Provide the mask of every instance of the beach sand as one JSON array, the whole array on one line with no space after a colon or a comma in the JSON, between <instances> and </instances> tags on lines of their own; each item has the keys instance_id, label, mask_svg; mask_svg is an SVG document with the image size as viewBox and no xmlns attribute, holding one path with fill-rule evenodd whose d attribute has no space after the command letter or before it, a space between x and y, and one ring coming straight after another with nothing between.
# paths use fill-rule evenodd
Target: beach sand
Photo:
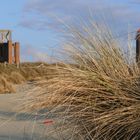
<instances>
[{"instance_id":1,"label":"beach sand","mask_svg":"<svg viewBox=\"0 0 140 140\"><path fill-rule=\"evenodd\" d=\"M24 112L18 112L18 106L21 105L23 97L24 96L28 93L28 89L29 91L32 87L32 85L31 83L27 83L29 84L20 85L16 87L17 89L17 93L9 94L0 94L0 140L55 140L57 139L57 135L53 133L53 136L47 135L47 133L54 127L51 125L47 125L47 126L43 123L44 119L43 117L38 117L37 115Z\"/></svg>"}]
</instances>

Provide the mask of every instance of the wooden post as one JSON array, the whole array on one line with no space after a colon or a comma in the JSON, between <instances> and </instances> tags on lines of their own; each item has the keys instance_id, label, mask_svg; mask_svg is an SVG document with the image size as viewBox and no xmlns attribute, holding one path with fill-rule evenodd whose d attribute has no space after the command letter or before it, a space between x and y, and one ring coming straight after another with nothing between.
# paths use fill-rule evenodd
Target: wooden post
<instances>
[{"instance_id":1,"label":"wooden post","mask_svg":"<svg viewBox=\"0 0 140 140\"><path fill-rule=\"evenodd\" d=\"M13 60L12 59L12 50L13 46L12 45L12 41L8 41L8 63L11 64L12 64Z\"/></svg>"},{"instance_id":2,"label":"wooden post","mask_svg":"<svg viewBox=\"0 0 140 140\"><path fill-rule=\"evenodd\" d=\"M15 42L14 51L15 62L18 66L20 62L18 61L20 61L19 58L20 60L19 55L20 51L19 53L20 46L18 42Z\"/></svg>"}]
</instances>

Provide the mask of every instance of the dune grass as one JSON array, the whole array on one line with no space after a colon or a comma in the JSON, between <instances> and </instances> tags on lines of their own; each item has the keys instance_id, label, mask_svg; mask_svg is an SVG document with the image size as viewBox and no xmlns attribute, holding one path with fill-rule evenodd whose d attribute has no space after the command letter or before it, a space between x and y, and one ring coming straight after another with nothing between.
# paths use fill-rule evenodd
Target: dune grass
<instances>
[{"instance_id":1,"label":"dune grass","mask_svg":"<svg viewBox=\"0 0 140 140\"><path fill-rule=\"evenodd\" d=\"M10 65L0 64L0 93L11 93L16 92L15 85L24 83L26 82L39 80L45 78L46 78L47 68L48 65L45 63L37 62L35 63L31 62L29 63L21 63L19 68L17 68L17 66L13 64L14 65Z\"/></svg>"},{"instance_id":2,"label":"dune grass","mask_svg":"<svg viewBox=\"0 0 140 140\"><path fill-rule=\"evenodd\" d=\"M100 26L93 22L90 26L84 26L80 27L80 31L78 28L70 28L68 32L69 38L67 35L65 46L66 46L65 53L69 59L65 62L61 62L61 65L52 66L49 67L50 71L55 71L55 73L48 73L51 77L50 79L41 81L39 89L38 87L36 92L30 94L30 101L26 105L31 108L37 110L46 109L51 109L50 113L56 114L56 118L63 119L63 123L57 128L62 132L66 130L71 128L73 131L73 140L75 136L79 136L79 139L96 140L140 140L140 82L139 80L140 76L140 72L135 60L130 63L127 59L126 55L120 45L117 41L112 39L113 36L110 30L104 26L100 25Z\"/></svg>"}]
</instances>

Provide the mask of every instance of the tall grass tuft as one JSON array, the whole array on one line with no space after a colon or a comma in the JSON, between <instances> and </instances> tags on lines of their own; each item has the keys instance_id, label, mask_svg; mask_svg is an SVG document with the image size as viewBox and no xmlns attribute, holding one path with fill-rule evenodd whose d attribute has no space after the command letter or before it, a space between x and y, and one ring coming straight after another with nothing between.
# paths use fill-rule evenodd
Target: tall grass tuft
<instances>
[{"instance_id":1,"label":"tall grass tuft","mask_svg":"<svg viewBox=\"0 0 140 140\"><path fill-rule=\"evenodd\" d=\"M46 74L48 70L47 69L48 64L39 62L34 63L32 62L21 63L19 68L17 68L17 66L13 64L11 65L6 65L2 63L0 63L0 94L5 93L11 93L16 92L16 89L14 89L14 86L17 85L30 82L33 81L38 81L38 80L46 78L47 80Z\"/></svg>"},{"instance_id":2,"label":"tall grass tuft","mask_svg":"<svg viewBox=\"0 0 140 140\"><path fill-rule=\"evenodd\" d=\"M60 131L64 131L70 128L73 130L73 139L77 136L82 139L105 140L136 140L140 139L140 72L135 60L130 63L127 59L125 52L118 42L114 40L111 31L103 25L99 25L95 23L91 23L90 26L83 26L79 28L74 28L70 27L66 41L64 45L66 49L65 54L67 54L68 61L61 62L61 65L51 66L49 68L56 72L52 73L47 73L52 77L46 81L40 82L40 92L32 94L32 101L27 105L35 109L51 109L50 112L56 114L55 118L56 117L63 120L61 127L59 126Z\"/></svg>"}]
</instances>

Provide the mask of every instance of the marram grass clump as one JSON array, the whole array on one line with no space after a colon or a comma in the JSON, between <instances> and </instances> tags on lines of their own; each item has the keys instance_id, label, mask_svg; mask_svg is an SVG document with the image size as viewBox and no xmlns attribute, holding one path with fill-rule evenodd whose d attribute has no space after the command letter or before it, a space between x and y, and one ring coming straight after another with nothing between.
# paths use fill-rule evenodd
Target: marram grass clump
<instances>
[{"instance_id":1,"label":"marram grass clump","mask_svg":"<svg viewBox=\"0 0 140 140\"><path fill-rule=\"evenodd\" d=\"M68 61L49 68L56 72L52 75L52 73L48 73L52 77L46 81L40 83L41 90L32 94L32 101L26 106L36 109L50 109L50 112L56 114L56 117L63 120L61 126L59 125L58 127L61 132L65 131L67 128L73 130L72 139L76 139L78 136L78 139L93 140L140 140L140 72L138 67L136 63L131 60L131 64L127 59L126 55L121 47L113 38L113 36L110 31L101 25L100 27L95 24L91 24L93 25L81 27L79 31L77 28L71 28L69 32L70 41L66 41L65 47Z\"/></svg>"}]
</instances>

